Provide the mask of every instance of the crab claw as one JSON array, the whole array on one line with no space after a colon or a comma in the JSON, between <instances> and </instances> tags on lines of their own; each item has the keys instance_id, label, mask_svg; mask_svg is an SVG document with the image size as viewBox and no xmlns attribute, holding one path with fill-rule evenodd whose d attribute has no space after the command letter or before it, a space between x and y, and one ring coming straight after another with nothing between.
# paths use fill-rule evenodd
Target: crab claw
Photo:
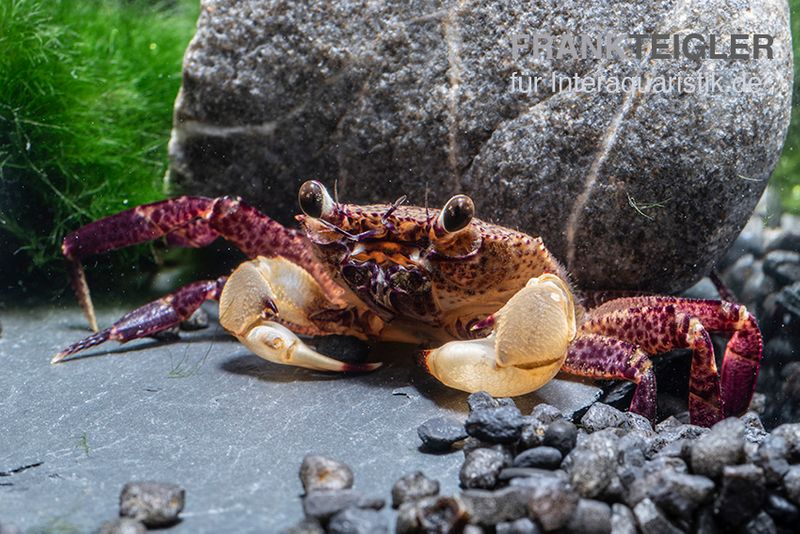
<instances>
[{"instance_id":1,"label":"crab claw","mask_svg":"<svg viewBox=\"0 0 800 534\"><path fill-rule=\"evenodd\" d=\"M240 342L255 354L264 359L276 363L290 365L321 371L352 372L364 372L371 371L380 367L381 363L372 363L356 364L343 362L323 355L313 350L289 329L278 323L267 321L249 330L245 336L237 336Z\"/></svg>"},{"instance_id":2,"label":"crab claw","mask_svg":"<svg viewBox=\"0 0 800 534\"><path fill-rule=\"evenodd\" d=\"M380 363L355 364L343 362L318 353L302 341L293 331L272 318L306 331L313 331L315 325L309 318L309 314L324 308L327 302L325 295L317 282L307 271L282 258L258 258L242 264L229 276L220 297L220 324L256 355L271 362L302 367L321 371L360 372L370 371L380 367Z\"/></svg>"},{"instance_id":3,"label":"crab claw","mask_svg":"<svg viewBox=\"0 0 800 534\"><path fill-rule=\"evenodd\" d=\"M545 274L532 279L497 312L479 324L493 327L492 333L487 338L465 341L452 341L434 350L423 352L422 357L425 366L431 374L448 386L468 392L485 391L495 396L516 396L531 392L543 386L557 374L566 357L568 348L577 331L573 296L566 282L554 275Z\"/></svg>"}]
</instances>

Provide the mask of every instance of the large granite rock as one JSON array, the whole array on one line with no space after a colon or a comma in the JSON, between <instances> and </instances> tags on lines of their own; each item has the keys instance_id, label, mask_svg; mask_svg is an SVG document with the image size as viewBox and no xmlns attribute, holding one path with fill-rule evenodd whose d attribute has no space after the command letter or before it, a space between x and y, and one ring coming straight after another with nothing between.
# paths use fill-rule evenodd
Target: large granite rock
<instances>
[{"instance_id":1,"label":"large granite rock","mask_svg":"<svg viewBox=\"0 0 800 534\"><path fill-rule=\"evenodd\" d=\"M457 191L473 195L480 217L540 235L584 287L676 290L690 286L721 256L747 220L777 160L789 121L792 66L786 0L685 0L502 2L467 1L301 2L254 0L206 0L184 63L183 86L176 105L169 177L177 190L194 193L243 195L283 222L290 222L299 183L311 177L338 184L340 198L349 202L390 201L406 193L411 203L439 205ZM647 33L768 34L774 36L774 60L637 60L630 45L622 58L546 60L527 53L513 59L510 36L531 33L591 35ZM510 85L512 72L523 75L642 76L646 79L714 74L724 89L743 75L763 79L765 85L751 93L717 92L713 94L553 91L546 87L527 95L511 92Z\"/></svg>"}]
</instances>

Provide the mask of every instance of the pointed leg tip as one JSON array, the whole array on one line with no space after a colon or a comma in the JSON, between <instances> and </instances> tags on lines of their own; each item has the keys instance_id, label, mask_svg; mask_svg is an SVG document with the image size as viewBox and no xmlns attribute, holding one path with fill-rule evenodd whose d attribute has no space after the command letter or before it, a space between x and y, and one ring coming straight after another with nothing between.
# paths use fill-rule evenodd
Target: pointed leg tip
<instances>
[{"instance_id":1,"label":"pointed leg tip","mask_svg":"<svg viewBox=\"0 0 800 534\"><path fill-rule=\"evenodd\" d=\"M375 362L373 363L355 364L347 363L343 363L342 368L342 372L370 372L375 370L379 368L383 365L382 362Z\"/></svg>"},{"instance_id":2,"label":"pointed leg tip","mask_svg":"<svg viewBox=\"0 0 800 534\"><path fill-rule=\"evenodd\" d=\"M59 352L51 358L50 363L51 364L56 364L61 362L65 359L67 358L68 354L65 352Z\"/></svg>"}]
</instances>

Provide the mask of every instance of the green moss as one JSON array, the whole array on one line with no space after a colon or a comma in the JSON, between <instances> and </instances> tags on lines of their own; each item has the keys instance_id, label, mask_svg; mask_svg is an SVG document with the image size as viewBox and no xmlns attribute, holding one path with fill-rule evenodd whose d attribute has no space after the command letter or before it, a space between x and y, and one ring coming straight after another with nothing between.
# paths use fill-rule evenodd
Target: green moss
<instances>
[{"instance_id":1,"label":"green moss","mask_svg":"<svg viewBox=\"0 0 800 534\"><path fill-rule=\"evenodd\" d=\"M772 184L779 189L785 210L800 214L800 0L790 0L791 20L791 29L793 38L794 70L793 105L791 123L782 155L772 178Z\"/></svg>"},{"instance_id":2,"label":"green moss","mask_svg":"<svg viewBox=\"0 0 800 534\"><path fill-rule=\"evenodd\" d=\"M139 0L0 0L0 245L4 247L3 255L12 252L43 273L58 259L62 235L90 221L129 207L163 198L163 177L167 167L166 147L172 120L172 108L180 83L182 57L197 20L199 0L180 0L167 3ZM132 255L118 256L118 260L130 264Z\"/></svg>"}]
</instances>

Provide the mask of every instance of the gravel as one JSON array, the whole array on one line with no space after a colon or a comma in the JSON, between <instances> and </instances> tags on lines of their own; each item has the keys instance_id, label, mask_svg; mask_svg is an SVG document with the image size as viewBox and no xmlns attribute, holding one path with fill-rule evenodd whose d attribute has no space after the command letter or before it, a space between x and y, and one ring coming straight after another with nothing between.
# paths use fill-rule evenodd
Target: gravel
<instances>
[{"instance_id":1,"label":"gravel","mask_svg":"<svg viewBox=\"0 0 800 534\"><path fill-rule=\"evenodd\" d=\"M559 467L562 461L563 456L560 450L553 447L542 446L526 450L514 458L513 467L528 467L548 469L555 469Z\"/></svg>"},{"instance_id":2,"label":"gravel","mask_svg":"<svg viewBox=\"0 0 800 534\"><path fill-rule=\"evenodd\" d=\"M439 495L440 486L438 481L429 479L420 471L415 472L404 476L395 483L391 490L392 502L393 508L399 508L402 504L428 497Z\"/></svg>"},{"instance_id":3,"label":"gravel","mask_svg":"<svg viewBox=\"0 0 800 534\"><path fill-rule=\"evenodd\" d=\"M741 463L744 459L744 444L745 426L743 422L737 418L729 418L719 422L712 427L710 432L699 438L693 445L691 449L691 464L694 472L714 478L719 478L725 466Z\"/></svg>"},{"instance_id":4,"label":"gravel","mask_svg":"<svg viewBox=\"0 0 800 534\"><path fill-rule=\"evenodd\" d=\"M179 521L179 514L183 510L185 502L185 490L176 484L160 482L144 481L142 482L129 482L123 487L120 497L120 503L119 512L121 517L128 517L139 521L148 527L162 527L171 525Z\"/></svg>"},{"instance_id":5,"label":"gravel","mask_svg":"<svg viewBox=\"0 0 800 534\"><path fill-rule=\"evenodd\" d=\"M336 514L330 521L328 528L329 534L380 534L389 532L387 521L380 513L374 510L357 508L350 507Z\"/></svg>"},{"instance_id":6,"label":"gravel","mask_svg":"<svg viewBox=\"0 0 800 534\"><path fill-rule=\"evenodd\" d=\"M795 504L800 505L800 466L794 466L787 470L782 481L787 495Z\"/></svg>"},{"instance_id":7,"label":"gravel","mask_svg":"<svg viewBox=\"0 0 800 534\"><path fill-rule=\"evenodd\" d=\"M496 534L537 534L541 532L538 526L531 520L527 518L521 518L515 521L496 524L495 530Z\"/></svg>"},{"instance_id":8,"label":"gravel","mask_svg":"<svg viewBox=\"0 0 800 534\"><path fill-rule=\"evenodd\" d=\"M607 534L611 532L612 524L612 514L611 507L606 503L601 501L589 499L580 499L572 517L567 524L567 530L573 532L578 532L586 534Z\"/></svg>"},{"instance_id":9,"label":"gravel","mask_svg":"<svg viewBox=\"0 0 800 534\"><path fill-rule=\"evenodd\" d=\"M301 482L306 493L321 490L333 490L348 489L352 487L354 482L354 478L353 473L350 467L336 460L322 456L309 454L305 456L300 468L299 474Z\"/></svg>"},{"instance_id":10,"label":"gravel","mask_svg":"<svg viewBox=\"0 0 800 534\"><path fill-rule=\"evenodd\" d=\"M99 534L143 534L147 532L147 527L141 522L131 518L123 517L104 523L99 530ZM0 529L0 533L5 534L1 527Z\"/></svg>"},{"instance_id":11,"label":"gravel","mask_svg":"<svg viewBox=\"0 0 800 534\"><path fill-rule=\"evenodd\" d=\"M762 507L765 495L766 481L762 469L751 464L725 466L722 473L722 481L720 490L714 505L714 513L720 521L732 527L747 523L757 515Z\"/></svg>"},{"instance_id":12,"label":"gravel","mask_svg":"<svg viewBox=\"0 0 800 534\"><path fill-rule=\"evenodd\" d=\"M350 489L344 489L340 490L330 490L314 491L306 495L303 499L303 509L306 517L317 519L323 522L328 520L333 516L347 508L353 507L374 509L379 510L383 508L385 504L385 499L378 497L366 496L356 490Z\"/></svg>"},{"instance_id":13,"label":"gravel","mask_svg":"<svg viewBox=\"0 0 800 534\"><path fill-rule=\"evenodd\" d=\"M463 423L451 417L435 417L426 421L418 427L417 432L422 443L422 449L431 452L445 452L451 449L456 442L463 440L468 437L465 427Z\"/></svg>"},{"instance_id":14,"label":"gravel","mask_svg":"<svg viewBox=\"0 0 800 534\"><path fill-rule=\"evenodd\" d=\"M472 410L465 424L466 432L471 436L492 443L512 443L518 441L521 435L522 428L525 422L518 408L512 405L495 406L481 406Z\"/></svg>"},{"instance_id":15,"label":"gravel","mask_svg":"<svg viewBox=\"0 0 800 534\"><path fill-rule=\"evenodd\" d=\"M548 426L545 432L542 443L544 445L558 449L564 455L568 454L576 445L578 432L577 428L572 422L561 419L554 421Z\"/></svg>"},{"instance_id":16,"label":"gravel","mask_svg":"<svg viewBox=\"0 0 800 534\"><path fill-rule=\"evenodd\" d=\"M466 488L471 488L492 489L497 483L499 475L505 464L505 457L503 453L492 449L480 448L471 452L467 455L459 475L461 487Z\"/></svg>"}]
</instances>

